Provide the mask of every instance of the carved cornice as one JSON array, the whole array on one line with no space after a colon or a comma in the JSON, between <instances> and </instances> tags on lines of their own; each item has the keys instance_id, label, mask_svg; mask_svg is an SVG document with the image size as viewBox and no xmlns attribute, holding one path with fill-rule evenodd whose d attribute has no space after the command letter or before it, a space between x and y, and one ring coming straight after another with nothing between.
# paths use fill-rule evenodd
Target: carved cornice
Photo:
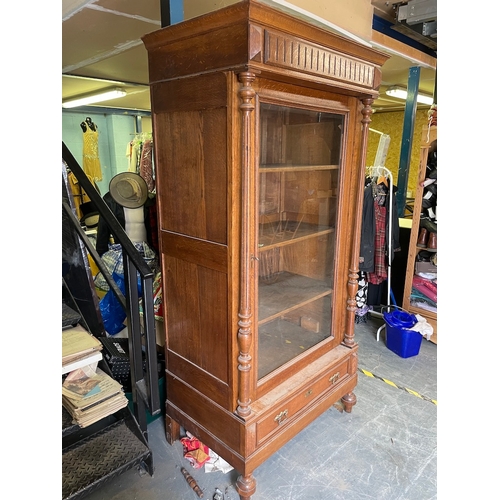
<instances>
[{"instance_id":1,"label":"carved cornice","mask_svg":"<svg viewBox=\"0 0 500 500\"><path fill-rule=\"evenodd\" d=\"M264 36L265 42L264 63L274 66L304 72L325 78L330 78L353 85L369 88L373 88L375 70L374 66L336 51L322 47L297 37L286 35L269 30L265 30Z\"/></svg>"}]
</instances>

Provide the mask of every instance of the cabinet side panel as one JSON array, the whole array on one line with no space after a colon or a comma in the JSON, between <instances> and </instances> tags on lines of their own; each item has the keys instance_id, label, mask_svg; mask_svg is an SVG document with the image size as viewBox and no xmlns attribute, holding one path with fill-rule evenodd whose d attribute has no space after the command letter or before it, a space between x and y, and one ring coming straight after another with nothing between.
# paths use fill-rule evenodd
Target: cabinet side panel
<instances>
[{"instance_id":1,"label":"cabinet side panel","mask_svg":"<svg viewBox=\"0 0 500 500\"><path fill-rule=\"evenodd\" d=\"M200 312L202 320L202 329L200 333L202 337L201 367L221 380L228 382L228 339L227 318L228 302L227 275L207 268L199 268L198 292L200 299Z\"/></svg>"},{"instance_id":2,"label":"cabinet side panel","mask_svg":"<svg viewBox=\"0 0 500 500\"><path fill-rule=\"evenodd\" d=\"M227 383L228 377L227 312L227 275L223 273L163 254L163 263L165 290L165 299L168 304L168 310L166 327L168 334L167 349L197 366L206 372ZM175 372L175 367L168 367L169 371Z\"/></svg>"},{"instance_id":3,"label":"cabinet side panel","mask_svg":"<svg viewBox=\"0 0 500 500\"><path fill-rule=\"evenodd\" d=\"M160 180L158 188L160 229L166 230L220 243L227 244L227 214L226 191L227 176L226 165L227 161L226 148L226 108L183 112L169 112L155 115L155 140L165 145L156 149L156 162L159 166L158 176Z\"/></svg>"}]
</instances>

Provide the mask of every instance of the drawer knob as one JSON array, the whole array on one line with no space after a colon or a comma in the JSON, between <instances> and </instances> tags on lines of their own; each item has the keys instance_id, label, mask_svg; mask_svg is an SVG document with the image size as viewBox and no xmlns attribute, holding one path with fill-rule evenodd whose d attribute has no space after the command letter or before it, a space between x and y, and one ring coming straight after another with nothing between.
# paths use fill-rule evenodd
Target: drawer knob
<instances>
[{"instance_id":1,"label":"drawer knob","mask_svg":"<svg viewBox=\"0 0 500 500\"><path fill-rule=\"evenodd\" d=\"M339 378L340 372L338 372L336 373L329 378L329 380L333 385Z\"/></svg>"},{"instance_id":2,"label":"drawer knob","mask_svg":"<svg viewBox=\"0 0 500 500\"><path fill-rule=\"evenodd\" d=\"M313 390L311 389L310 389L305 393L305 397L308 397L312 395L313 394Z\"/></svg>"},{"instance_id":3,"label":"drawer knob","mask_svg":"<svg viewBox=\"0 0 500 500\"><path fill-rule=\"evenodd\" d=\"M279 413L274 419L278 424L279 425L287 418L288 414L288 410L286 408L285 410Z\"/></svg>"}]
</instances>

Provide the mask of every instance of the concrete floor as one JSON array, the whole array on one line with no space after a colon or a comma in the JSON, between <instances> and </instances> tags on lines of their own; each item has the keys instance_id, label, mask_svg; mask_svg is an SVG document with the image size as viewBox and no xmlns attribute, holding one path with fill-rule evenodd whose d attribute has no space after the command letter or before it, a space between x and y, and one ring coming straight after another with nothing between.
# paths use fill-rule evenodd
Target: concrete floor
<instances>
[{"instance_id":1,"label":"concrete floor","mask_svg":"<svg viewBox=\"0 0 500 500\"><path fill-rule=\"evenodd\" d=\"M373 316L365 323L356 324L355 339L359 344L359 380L356 390L357 402L350 415L333 407L328 410L254 471L258 489L251 500L358 500L362 499L413 500L437 499L437 345L423 339L419 354L415 357L401 358L386 347L384 329L377 343L376 333L383 320ZM203 499L212 500L216 487L224 493L224 500L239 500L234 484L238 475L234 470L226 474L219 472L205 473L204 468L194 470L184 457L181 442L176 442L172 447L165 442L163 417L148 424L149 440L153 452L155 471L152 477L140 470L130 470L87 497L88 500L192 500L199 498L179 471L182 466L187 469L204 492Z\"/></svg>"}]
</instances>

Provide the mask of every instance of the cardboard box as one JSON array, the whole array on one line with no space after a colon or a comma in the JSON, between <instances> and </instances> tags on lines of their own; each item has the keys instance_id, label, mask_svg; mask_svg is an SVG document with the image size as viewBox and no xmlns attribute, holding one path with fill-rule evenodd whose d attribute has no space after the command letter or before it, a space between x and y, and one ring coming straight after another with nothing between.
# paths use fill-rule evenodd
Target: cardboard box
<instances>
[{"instance_id":1,"label":"cardboard box","mask_svg":"<svg viewBox=\"0 0 500 500\"><path fill-rule=\"evenodd\" d=\"M436 266L429 262L416 262L415 265L415 274L424 273L437 273L437 266Z\"/></svg>"}]
</instances>

